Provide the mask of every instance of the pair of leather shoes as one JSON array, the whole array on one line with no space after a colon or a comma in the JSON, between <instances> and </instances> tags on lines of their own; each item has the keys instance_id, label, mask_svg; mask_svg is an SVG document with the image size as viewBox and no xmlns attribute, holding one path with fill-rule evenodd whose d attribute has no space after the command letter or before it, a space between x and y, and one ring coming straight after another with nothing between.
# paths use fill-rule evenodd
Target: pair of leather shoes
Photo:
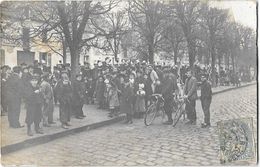
<instances>
[{"instance_id":1,"label":"pair of leather shoes","mask_svg":"<svg viewBox=\"0 0 260 167\"><path fill-rule=\"evenodd\" d=\"M61 127L64 129L70 129L64 124L63 123Z\"/></svg>"},{"instance_id":2,"label":"pair of leather shoes","mask_svg":"<svg viewBox=\"0 0 260 167\"><path fill-rule=\"evenodd\" d=\"M41 129L37 129L36 132L38 134L44 134L43 130Z\"/></svg>"},{"instance_id":3,"label":"pair of leather shoes","mask_svg":"<svg viewBox=\"0 0 260 167\"><path fill-rule=\"evenodd\" d=\"M212 126L210 124L202 123L201 126L201 128L206 128Z\"/></svg>"},{"instance_id":4,"label":"pair of leather shoes","mask_svg":"<svg viewBox=\"0 0 260 167\"><path fill-rule=\"evenodd\" d=\"M51 125L47 124L43 124L44 127L51 127Z\"/></svg>"}]
</instances>

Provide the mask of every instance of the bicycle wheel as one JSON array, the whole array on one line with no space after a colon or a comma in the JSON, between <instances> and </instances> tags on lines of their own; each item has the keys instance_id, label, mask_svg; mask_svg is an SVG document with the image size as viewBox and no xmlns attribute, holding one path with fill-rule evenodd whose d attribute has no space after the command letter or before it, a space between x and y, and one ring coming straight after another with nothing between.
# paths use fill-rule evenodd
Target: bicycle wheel
<instances>
[{"instance_id":1,"label":"bicycle wheel","mask_svg":"<svg viewBox=\"0 0 260 167\"><path fill-rule=\"evenodd\" d=\"M151 124L155 118L157 112L156 107L156 103L154 103L150 105L145 113L144 122L146 126L152 125Z\"/></svg>"},{"instance_id":2,"label":"bicycle wheel","mask_svg":"<svg viewBox=\"0 0 260 167\"><path fill-rule=\"evenodd\" d=\"M178 108L173 119L173 127L175 127L178 122L184 111L182 109L183 104L184 106L184 102L182 103L181 104Z\"/></svg>"}]
</instances>

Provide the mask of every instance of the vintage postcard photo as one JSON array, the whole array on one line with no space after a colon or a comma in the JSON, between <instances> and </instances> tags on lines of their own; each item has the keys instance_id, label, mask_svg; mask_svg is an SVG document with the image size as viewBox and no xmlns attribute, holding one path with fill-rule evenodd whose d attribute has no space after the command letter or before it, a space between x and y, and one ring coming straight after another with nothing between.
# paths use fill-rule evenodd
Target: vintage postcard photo
<instances>
[{"instance_id":1,"label":"vintage postcard photo","mask_svg":"<svg viewBox=\"0 0 260 167\"><path fill-rule=\"evenodd\" d=\"M230 166L234 165L245 166L255 166L258 162L258 125L257 112L258 106L257 97L258 89L257 24L258 2L254 0L54 0L18 0L0 0L0 42L1 106L1 166L33 166L38 167L61 166Z\"/></svg>"}]
</instances>

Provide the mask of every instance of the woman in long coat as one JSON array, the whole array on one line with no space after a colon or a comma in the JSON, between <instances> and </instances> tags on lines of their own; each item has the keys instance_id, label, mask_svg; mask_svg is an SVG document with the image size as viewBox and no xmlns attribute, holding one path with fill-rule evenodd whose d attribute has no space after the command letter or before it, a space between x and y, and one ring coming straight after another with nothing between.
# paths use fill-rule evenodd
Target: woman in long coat
<instances>
[{"instance_id":1,"label":"woman in long coat","mask_svg":"<svg viewBox=\"0 0 260 167\"><path fill-rule=\"evenodd\" d=\"M129 82L128 78L127 80L126 78L125 82L120 99L120 111L126 113L126 119L125 123L130 123L130 124L134 122L132 122L133 112L133 107L132 103L133 105L134 93L134 87L133 83Z\"/></svg>"}]
</instances>

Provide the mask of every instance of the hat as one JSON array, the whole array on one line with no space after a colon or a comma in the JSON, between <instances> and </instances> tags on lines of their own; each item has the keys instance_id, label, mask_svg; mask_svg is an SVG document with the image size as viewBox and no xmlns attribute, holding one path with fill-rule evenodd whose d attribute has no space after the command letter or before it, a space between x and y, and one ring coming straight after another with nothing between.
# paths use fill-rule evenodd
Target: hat
<instances>
[{"instance_id":1,"label":"hat","mask_svg":"<svg viewBox=\"0 0 260 167\"><path fill-rule=\"evenodd\" d=\"M200 77L202 78L203 77L207 78L207 75L205 74L201 74Z\"/></svg>"},{"instance_id":2,"label":"hat","mask_svg":"<svg viewBox=\"0 0 260 167\"><path fill-rule=\"evenodd\" d=\"M80 73L75 75L77 76L76 77L82 76L82 74Z\"/></svg>"},{"instance_id":3,"label":"hat","mask_svg":"<svg viewBox=\"0 0 260 167\"><path fill-rule=\"evenodd\" d=\"M33 73L36 74L41 75L42 74L42 70L39 68L34 68Z\"/></svg>"},{"instance_id":4,"label":"hat","mask_svg":"<svg viewBox=\"0 0 260 167\"><path fill-rule=\"evenodd\" d=\"M14 67L13 68L13 72L17 73L21 72L21 67L20 66L16 66Z\"/></svg>"},{"instance_id":5,"label":"hat","mask_svg":"<svg viewBox=\"0 0 260 167\"><path fill-rule=\"evenodd\" d=\"M5 65L0 68L2 69L8 69L9 66L7 65Z\"/></svg>"}]
</instances>

